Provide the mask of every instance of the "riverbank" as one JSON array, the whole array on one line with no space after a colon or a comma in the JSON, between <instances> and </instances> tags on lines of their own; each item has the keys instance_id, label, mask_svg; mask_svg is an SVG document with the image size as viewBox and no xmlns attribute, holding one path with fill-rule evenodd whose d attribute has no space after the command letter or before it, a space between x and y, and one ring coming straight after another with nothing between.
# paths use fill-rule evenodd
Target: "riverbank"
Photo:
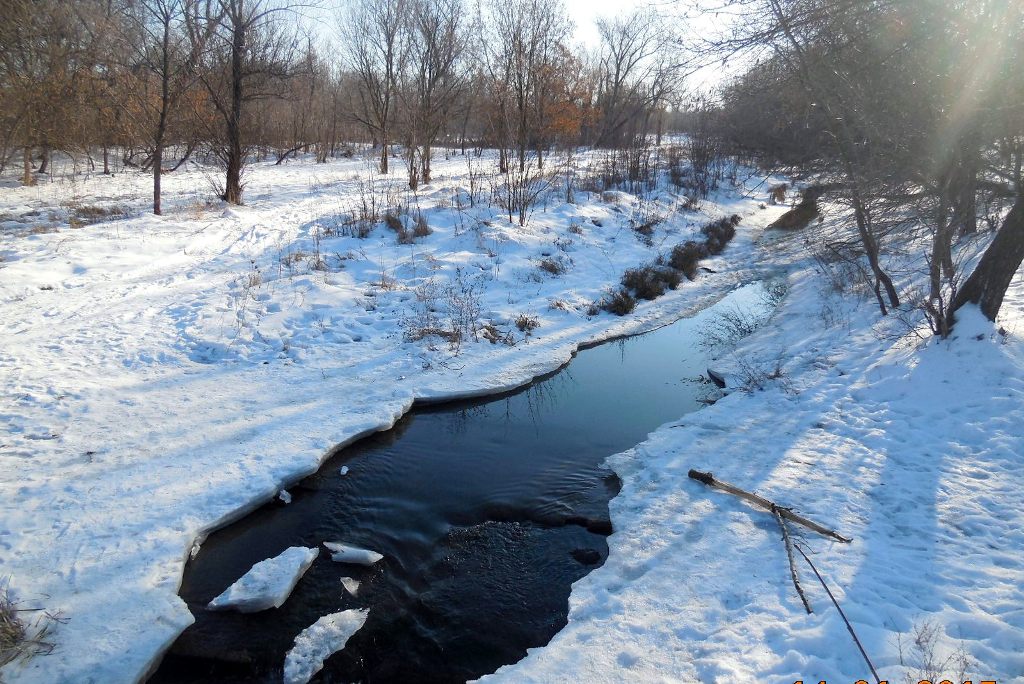
<instances>
[{"instance_id":1,"label":"riverbank","mask_svg":"<svg viewBox=\"0 0 1024 684\"><path fill-rule=\"evenodd\" d=\"M2 511L0 566L20 604L60 615L52 633L54 653L4 668L4 677L17 682L132 681L143 675L192 618L177 592L184 564L196 539L275 496L280 489L314 471L334 446L392 425L418 399L466 396L516 387L567 362L577 346L648 329L704 307L760 271L754 241L783 208L760 209L762 197L723 193L716 201L685 209L678 196L578 193L577 204L553 204L537 211L526 230L509 224L495 207L452 212L452 195L466 191L464 160L436 164L436 182L415 198L433 232L408 245L379 225L364 240L330 229L366 191L367 165L359 159L329 164L257 165L249 178L249 206L229 209L204 204L204 171L198 168L166 178L167 216L144 215L145 176L94 177L0 192L4 232L0 292L4 302L2 378L6 438L0 451ZM623 273L695 235L703 222L734 213L744 217L732 247L704 264L713 271L622 318L590 312L590 307ZM426 311L429 281L457 284L446 296L479 307L479 314L515 344L463 340L456 353L448 341L405 334ZM647 235L632 229L640 212L663 216ZM128 217L87 225L74 217L102 212ZM522 314L540 323L528 337L514 323Z\"/></svg>"},{"instance_id":2,"label":"riverbank","mask_svg":"<svg viewBox=\"0 0 1024 684\"><path fill-rule=\"evenodd\" d=\"M891 682L930 680L1024 682L1024 513L1018 504L1024 481L1024 281L1015 279L997 326L973 310L964 310L954 338L942 342L894 317L881 321L870 294L855 289L837 293L834 278L807 255L801 267L797 257L815 237L799 234L774 240L769 253L794 255L789 294L773 320L722 357L721 370L750 391L737 390L713 406L664 427L639 446L609 460L624 486L610 506L614 530L607 564L573 586L568 626L543 649L483 680L490 682L651 681L719 682L874 681L870 669L812 570L797 556L802 582L814 612L807 615L794 589L779 528L770 514L687 478L693 467L788 506L853 538L849 546L791 527L843 608L880 677ZM844 231L840 212L832 212L822 231Z\"/></svg>"}]
</instances>

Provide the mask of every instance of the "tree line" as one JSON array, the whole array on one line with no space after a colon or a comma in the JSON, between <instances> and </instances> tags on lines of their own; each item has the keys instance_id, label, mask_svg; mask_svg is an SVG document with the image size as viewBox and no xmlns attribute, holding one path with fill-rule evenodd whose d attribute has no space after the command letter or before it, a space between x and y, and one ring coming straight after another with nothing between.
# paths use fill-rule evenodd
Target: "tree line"
<instances>
[{"instance_id":1,"label":"tree line","mask_svg":"<svg viewBox=\"0 0 1024 684\"><path fill-rule=\"evenodd\" d=\"M598 22L600 44L589 51L571 44L572 25L560 0L351 0L317 32L302 28L310 8L290 0L9 0L0 16L0 170L20 162L23 183L33 184L56 150L109 164L110 155L153 174L153 212L161 212L161 177L197 154L221 164L218 194L229 203L243 202L245 164L269 156L280 162L299 152L313 152L318 163L349 152L352 144L373 145L381 174L399 160L411 189L431 180L431 161L439 149L496 148L510 221L518 206L520 224L551 151L583 145L622 150L631 174L649 141L658 143L670 117L688 132L685 161L670 149L667 170L706 194L724 158L817 173L826 182L817 191L849 206L857 243L833 249L860 269L883 315L919 301L936 334L949 335L958 309L972 301L993 321L1024 258L1024 69L1024 5L1018 0L705 0L701 10L733 18L721 34L682 40L673 22L650 8ZM733 59L744 65L738 76L707 97L683 101L682 79L688 68ZM901 292L897 283L908 235L923 231L929 239L927 293ZM964 265L958 246L986 226L996 233L979 260Z\"/></svg>"},{"instance_id":2,"label":"tree line","mask_svg":"<svg viewBox=\"0 0 1024 684\"><path fill-rule=\"evenodd\" d=\"M279 162L298 152L313 152L320 163L345 152L351 143L369 143L379 149L379 171L388 173L392 153L399 149L410 187L429 181L436 146L498 148L503 171L514 168L520 175L543 166L548 150L582 144L604 146L630 145L665 126L665 114L678 96L680 65L674 61L676 38L654 10L639 10L627 17L599 22L601 46L588 52L571 45L571 25L563 4L548 0L351 0L317 32L303 27L311 8L286 0L8 0L0 17L0 169L21 162L23 184L32 184L47 169L54 150L84 156L110 173L110 155L119 154L123 163L153 173L153 213L161 213L161 178L197 153L218 160L223 170L217 193L229 203L242 203L245 165L257 156L273 155Z\"/></svg>"}]
</instances>

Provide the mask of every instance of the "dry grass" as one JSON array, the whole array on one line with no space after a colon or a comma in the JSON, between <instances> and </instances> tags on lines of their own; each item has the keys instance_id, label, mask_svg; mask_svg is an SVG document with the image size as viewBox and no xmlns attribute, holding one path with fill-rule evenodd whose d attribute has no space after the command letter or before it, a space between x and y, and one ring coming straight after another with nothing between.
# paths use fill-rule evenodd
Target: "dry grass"
<instances>
[{"instance_id":1,"label":"dry grass","mask_svg":"<svg viewBox=\"0 0 1024 684\"><path fill-rule=\"evenodd\" d=\"M54 644L47 640L56 618L44 612L40 612L40 617L32 623L26 623L21 616L29 610L19 609L17 602L12 599L9 589L9 580L2 580L0 584L0 667L19 660L27 660L38 655L46 655L53 651Z\"/></svg>"},{"instance_id":2,"label":"dry grass","mask_svg":"<svg viewBox=\"0 0 1024 684\"><path fill-rule=\"evenodd\" d=\"M515 320L515 325L518 330L528 336L540 325L539 320L534 316L529 315L525 313L520 313Z\"/></svg>"},{"instance_id":3,"label":"dry grass","mask_svg":"<svg viewBox=\"0 0 1024 684\"><path fill-rule=\"evenodd\" d=\"M627 289L621 289L610 293L601 301L599 307L615 315L622 316L629 314L636 308L636 301Z\"/></svg>"},{"instance_id":4,"label":"dry grass","mask_svg":"<svg viewBox=\"0 0 1024 684\"><path fill-rule=\"evenodd\" d=\"M565 264L559 259L549 257L545 257L540 260L537 267L542 271L552 276L559 276L563 274L568 270Z\"/></svg>"}]
</instances>

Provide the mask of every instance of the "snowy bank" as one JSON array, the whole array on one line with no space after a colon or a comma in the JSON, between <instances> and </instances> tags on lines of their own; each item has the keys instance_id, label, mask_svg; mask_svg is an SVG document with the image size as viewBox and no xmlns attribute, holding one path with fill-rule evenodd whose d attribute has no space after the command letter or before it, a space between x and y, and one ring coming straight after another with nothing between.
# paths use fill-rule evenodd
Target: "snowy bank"
<instances>
[{"instance_id":1,"label":"snowy bank","mask_svg":"<svg viewBox=\"0 0 1024 684\"><path fill-rule=\"evenodd\" d=\"M482 680L489 682L661 681L712 682L874 681L844 624L809 568L799 558L802 581L815 613L807 616L794 590L779 529L771 514L687 478L688 469L697 468L788 506L853 538L848 546L796 528L798 544L805 548L837 597L883 680L917 682L932 671L953 679L964 662L966 679L1024 683L1024 510L1019 505L1024 480L1024 282L1015 281L1004 309L1005 336L975 310L964 310L953 340L919 337L896 320L879 321L876 307L864 298L833 294L821 275L809 267L792 275L789 297L772 321L721 361L737 377L746 376L751 392L735 391L714 405L658 430L644 443L609 460L624 486L610 506L614 527L607 564L573 585L568 626L545 647L531 650L526 659ZM771 244L772 251L803 249L803 236Z\"/></svg>"},{"instance_id":2,"label":"snowy bank","mask_svg":"<svg viewBox=\"0 0 1024 684\"><path fill-rule=\"evenodd\" d=\"M132 681L144 675L193 618L177 593L184 565L197 539L256 508L316 469L334 447L390 427L418 400L474 396L517 387L566 363L579 346L649 329L702 308L766 269L752 258L761 229L783 210L723 194L694 212L666 192L644 202L623 192L606 202L599 194L578 193L578 203L541 206L525 229L510 224L488 206L453 213L452 198L465 181L466 163L458 158L435 165L435 181L414 197L434 232L409 246L379 225L365 240L345 234L343 218L359 197L368 166L361 160L251 167L246 206L227 210L209 205L203 170L180 171L165 178L165 216L146 215L146 175L129 173L2 190L0 208L8 218L0 257L0 296L5 314L0 325L0 398L5 436L0 455L0 567L19 594L64 617L54 631L54 654L3 668L4 677L14 682ZM745 219L730 250L707 263L718 273L702 276L623 318L588 312L623 273L696 234L704 221L736 212ZM463 339L457 351L441 338L410 336L444 297L438 288L479 307L480 317L514 344ZM75 228L62 224L35 231L70 195L79 203L123 207L129 218ZM648 237L634 233L630 219L641 210L665 216ZM529 336L514 326L520 314L538 320ZM560 264L558 276L543 269L547 259Z\"/></svg>"}]
</instances>

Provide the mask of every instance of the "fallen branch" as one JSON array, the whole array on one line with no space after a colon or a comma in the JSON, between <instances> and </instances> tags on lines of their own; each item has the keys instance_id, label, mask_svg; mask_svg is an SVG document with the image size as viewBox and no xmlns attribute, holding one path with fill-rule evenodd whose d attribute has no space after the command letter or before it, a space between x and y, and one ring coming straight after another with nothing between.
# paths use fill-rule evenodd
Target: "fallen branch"
<instances>
[{"instance_id":1,"label":"fallen branch","mask_svg":"<svg viewBox=\"0 0 1024 684\"><path fill-rule=\"evenodd\" d=\"M782 531L784 541L790 567L792 581L797 592L808 614L811 614L813 611L800 583L798 574L792 549L792 545L785 520L782 516L778 506L773 506L772 512L776 520Z\"/></svg>"},{"instance_id":2,"label":"fallen branch","mask_svg":"<svg viewBox=\"0 0 1024 684\"><path fill-rule=\"evenodd\" d=\"M690 478L739 497L748 501L770 512L777 511L781 517L808 528L824 536L829 537L844 543L851 543L851 539L841 536L836 532L798 514L794 513L791 509L779 506L770 500L739 488L729 483L714 478L713 473L707 473L691 469L688 474Z\"/></svg>"}]
</instances>

